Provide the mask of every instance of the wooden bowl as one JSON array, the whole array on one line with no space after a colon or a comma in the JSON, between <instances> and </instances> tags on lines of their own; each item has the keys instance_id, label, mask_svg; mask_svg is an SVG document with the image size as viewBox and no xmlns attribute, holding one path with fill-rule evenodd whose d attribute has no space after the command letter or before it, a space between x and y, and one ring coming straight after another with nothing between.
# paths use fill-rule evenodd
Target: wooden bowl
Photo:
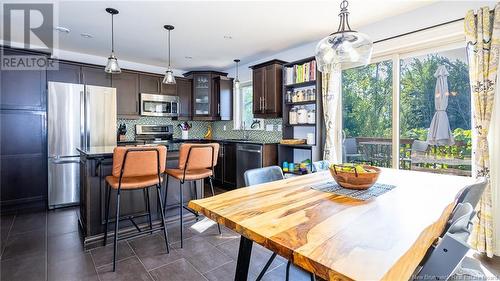
<instances>
[{"instance_id":1,"label":"wooden bowl","mask_svg":"<svg viewBox=\"0 0 500 281\"><path fill-rule=\"evenodd\" d=\"M369 188L375 184L381 172L379 168L372 166L366 165L362 165L364 169L370 170L372 172L360 173L356 172L354 168L348 171L343 171L340 169L344 166L333 164L329 169L332 176L337 183L341 186L348 189L365 190Z\"/></svg>"}]
</instances>

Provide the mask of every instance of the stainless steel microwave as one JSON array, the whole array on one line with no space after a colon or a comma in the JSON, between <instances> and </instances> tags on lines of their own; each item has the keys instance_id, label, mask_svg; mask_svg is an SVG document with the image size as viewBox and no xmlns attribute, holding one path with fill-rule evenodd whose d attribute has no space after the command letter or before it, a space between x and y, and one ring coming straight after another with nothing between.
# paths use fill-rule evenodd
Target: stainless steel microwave
<instances>
[{"instance_id":1,"label":"stainless steel microwave","mask_svg":"<svg viewBox=\"0 0 500 281\"><path fill-rule=\"evenodd\" d=\"M153 116L170 117L174 117L178 116L179 104L179 96L173 96L153 94L149 94L141 93L140 98L141 103L140 110L142 116Z\"/></svg>"}]
</instances>

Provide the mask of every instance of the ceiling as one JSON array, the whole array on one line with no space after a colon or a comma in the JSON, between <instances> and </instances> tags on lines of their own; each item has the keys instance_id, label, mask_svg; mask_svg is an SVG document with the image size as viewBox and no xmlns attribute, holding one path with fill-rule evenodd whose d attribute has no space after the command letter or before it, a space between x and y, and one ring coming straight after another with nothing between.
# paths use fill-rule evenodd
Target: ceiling
<instances>
[{"instance_id":1,"label":"ceiling","mask_svg":"<svg viewBox=\"0 0 500 281\"><path fill-rule=\"evenodd\" d=\"M70 33L57 32L59 36L59 49L101 56L108 56L110 48L111 22L110 15L105 12L106 7L117 8L120 12L115 18L115 46L116 54L119 59L152 65L163 66L167 63L166 32L162 26L170 23L176 27L172 32L172 66L177 69L187 70L204 69L224 70L232 66L234 58L240 58L244 64L288 48L317 40L336 30L338 22L339 1L57 1L58 17L57 25L70 29ZM433 1L391 1L351 0L349 6L351 27L358 28L394 15L401 14L431 4ZM82 38L81 33L91 34L94 38Z\"/></svg>"}]
</instances>

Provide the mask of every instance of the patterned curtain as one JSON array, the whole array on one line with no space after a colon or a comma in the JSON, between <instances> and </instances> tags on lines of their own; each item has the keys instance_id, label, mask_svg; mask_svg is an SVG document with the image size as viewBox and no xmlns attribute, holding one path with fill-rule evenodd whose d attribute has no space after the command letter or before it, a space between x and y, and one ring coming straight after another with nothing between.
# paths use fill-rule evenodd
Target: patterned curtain
<instances>
[{"instance_id":1,"label":"patterned curtain","mask_svg":"<svg viewBox=\"0 0 500 281\"><path fill-rule=\"evenodd\" d=\"M490 160L488 144L488 133L492 112L496 88L500 41L500 7L497 3L493 15L491 15L488 7L481 8L476 14L471 10L467 12L464 22L465 31L469 61L469 71L472 96L474 129L477 137L473 149L475 162L474 173L477 177L481 176L489 178L490 170ZM489 183L478 205L478 218L474 226L470 244L477 250L485 253L492 258L494 249L493 238L492 197L491 185Z\"/></svg>"},{"instance_id":2,"label":"patterned curtain","mask_svg":"<svg viewBox=\"0 0 500 281\"><path fill-rule=\"evenodd\" d=\"M339 104L341 89L341 68L340 64L337 64L332 67L331 71L322 73L322 90L323 112L325 124L326 136L323 159L327 160L331 163L341 163L341 156L336 152L335 145L340 142L338 139L338 135L337 131L341 128L337 128L338 120L336 120L338 106Z\"/></svg>"}]
</instances>

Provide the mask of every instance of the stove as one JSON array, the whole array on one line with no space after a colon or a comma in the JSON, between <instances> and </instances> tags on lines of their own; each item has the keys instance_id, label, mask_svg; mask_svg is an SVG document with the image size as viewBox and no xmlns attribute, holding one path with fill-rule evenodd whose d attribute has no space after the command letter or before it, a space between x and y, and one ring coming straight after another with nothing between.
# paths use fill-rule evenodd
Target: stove
<instances>
[{"instance_id":1,"label":"stove","mask_svg":"<svg viewBox=\"0 0 500 281\"><path fill-rule=\"evenodd\" d=\"M139 140L143 141L147 144L168 144L172 142L173 136L173 125L136 125L135 129L136 131L136 140Z\"/></svg>"}]
</instances>

